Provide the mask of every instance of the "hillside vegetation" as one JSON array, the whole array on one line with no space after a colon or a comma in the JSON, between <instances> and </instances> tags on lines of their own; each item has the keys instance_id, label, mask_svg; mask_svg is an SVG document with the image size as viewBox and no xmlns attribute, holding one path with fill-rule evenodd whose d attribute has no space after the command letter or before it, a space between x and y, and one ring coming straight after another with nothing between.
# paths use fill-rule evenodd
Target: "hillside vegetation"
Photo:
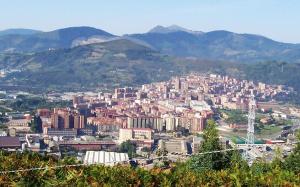
<instances>
[{"instance_id":1,"label":"hillside vegetation","mask_svg":"<svg viewBox=\"0 0 300 187\"><path fill-rule=\"evenodd\" d=\"M202 59L231 61L244 63L274 60L292 62L300 62L300 44L293 44L278 42L263 36L251 34L240 34L222 30L218 30L209 32L204 32L190 31L186 29L174 26L168 27L164 27L160 26L153 29L148 33L127 35L129 38L133 38L144 42L163 53L173 56L188 57L194 57Z\"/></svg>"},{"instance_id":2,"label":"hillside vegetation","mask_svg":"<svg viewBox=\"0 0 300 187\"><path fill-rule=\"evenodd\" d=\"M0 52L4 53L19 52L25 52L23 53L45 51L51 49L56 49L69 48L79 44L83 41L91 40L93 39L98 41L110 39L116 37L109 33L102 30L90 27L70 27L68 28L58 29L53 31L47 32L37 32L23 29L23 30L17 29L19 30L8 30L0 32Z\"/></svg>"},{"instance_id":3,"label":"hillside vegetation","mask_svg":"<svg viewBox=\"0 0 300 187\"><path fill-rule=\"evenodd\" d=\"M286 61L292 63L300 62L300 44L295 44L279 42L260 35L250 34L242 34L221 30L217 30L209 32L193 31L174 25L169 27L157 26L146 33L138 34L133 34L121 36L116 36L110 33L100 29L85 26L64 28L48 32L44 32L27 29L9 29L4 31L0 31L0 53L11 53L15 52L20 53L33 53L48 50L68 48L76 46L113 40L123 38L129 39L137 43L142 44L158 51L163 54L179 57L190 57L208 60L218 60L231 61L243 63L278 60L279 61Z\"/></svg>"},{"instance_id":4,"label":"hillside vegetation","mask_svg":"<svg viewBox=\"0 0 300 187\"><path fill-rule=\"evenodd\" d=\"M172 76L187 74L191 72L210 73L215 73L223 75L227 75L242 79L260 81L271 84L281 84L294 87L296 90L300 90L300 63L287 63L279 61L269 61L254 63L244 63L220 61L213 61L190 58L180 58L165 55L153 49L126 39L119 39L106 42L79 46L72 48L47 51L30 54L22 54L18 53L8 54L0 54L0 68L8 71L5 77L0 78L0 86L4 88L10 85L16 85L20 89L27 88L29 91L34 89L42 91L53 90L77 90L92 89L113 88L123 86L136 86L147 83L159 81L167 80ZM298 96L294 95L294 100L298 100Z\"/></svg>"},{"instance_id":5,"label":"hillside vegetation","mask_svg":"<svg viewBox=\"0 0 300 187\"><path fill-rule=\"evenodd\" d=\"M18 54L8 55L2 55L0 58L0 67L4 69L18 69L22 71L13 73L0 80L2 83L7 84L11 83L23 85L28 84L35 86L53 88L79 88L83 87L96 88L104 86L116 87L122 85L130 86L159 80L163 80L169 77L172 69L172 63L163 56L156 52L145 47L136 44L127 40L117 40L111 42L81 46L69 49L66 49L36 53L31 55Z\"/></svg>"}]
</instances>

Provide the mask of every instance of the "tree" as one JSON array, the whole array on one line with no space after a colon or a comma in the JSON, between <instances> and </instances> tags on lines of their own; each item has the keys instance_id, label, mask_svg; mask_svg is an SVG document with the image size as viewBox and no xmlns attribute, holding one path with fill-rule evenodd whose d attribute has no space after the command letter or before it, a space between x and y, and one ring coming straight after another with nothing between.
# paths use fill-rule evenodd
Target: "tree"
<instances>
[{"instance_id":1,"label":"tree","mask_svg":"<svg viewBox=\"0 0 300 187\"><path fill-rule=\"evenodd\" d=\"M183 127L178 126L180 127L178 127L178 132L181 132L182 136L186 136L190 135L189 130Z\"/></svg>"},{"instance_id":2,"label":"tree","mask_svg":"<svg viewBox=\"0 0 300 187\"><path fill-rule=\"evenodd\" d=\"M34 132L41 133L43 132L42 125L42 121L40 117L41 116L34 116L33 120L29 123L30 126L32 131Z\"/></svg>"},{"instance_id":3,"label":"tree","mask_svg":"<svg viewBox=\"0 0 300 187\"><path fill-rule=\"evenodd\" d=\"M161 156L167 156L168 152L166 148L166 147L165 143L162 139L161 144L157 150L156 153L156 155L160 157Z\"/></svg>"},{"instance_id":4,"label":"tree","mask_svg":"<svg viewBox=\"0 0 300 187\"><path fill-rule=\"evenodd\" d=\"M163 167L155 167L151 169L145 169L140 167L134 168L124 165L117 165L110 167L102 165L89 165L72 167L81 163L74 158L66 156L63 160L59 160L50 155L41 155L37 153L27 151L21 152L8 152L0 151L0 167L1 171L7 171L31 168L41 168L48 167L47 169L43 169L31 171L18 171L14 173L0 173L0 186L299 186L300 182L299 173L293 172L288 168L284 169L279 167L272 167L268 162L256 161L250 167L242 159L237 151L229 152L232 154L231 167L223 170L210 170L206 172L200 172L190 169L184 162L177 162L166 167L168 163L161 162ZM63 167L65 165L73 165L73 166Z\"/></svg>"},{"instance_id":5,"label":"tree","mask_svg":"<svg viewBox=\"0 0 300 187\"><path fill-rule=\"evenodd\" d=\"M284 163L285 167L285 169L291 170L295 172L296 173L300 173L300 132L298 132L296 136L297 136L297 141L298 141L296 146L291 154L286 158Z\"/></svg>"},{"instance_id":6,"label":"tree","mask_svg":"<svg viewBox=\"0 0 300 187\"><path fill-rule=\"evenodd\" d=\"M147 147L143 147L141 150L141 151L146 152L151 152L151 148Z\"/></svg>"},{"instance_id":7,"label":"tree","mask_svg":"<svg viewBox=\"0 0 300 187\"><path fill-rule=\"evenodd\" d=\"M133 142L129 140L126 141L121 143L120 148L119 146L119 151L124 153L128 153L129 158L133 158L135 156L136 152L136 143Z\"/></svg>"},{"instance_id":8,"label":"tree","mask_svg":"<svg viewBox=\"0 0 300 187\"><path fill-rule=\"evenodd\" d=\"M188 162L189 167L194 170L200 171L211 170L216 170L223 169L226 164L228 164L228 161L225 154L221 152L213 153L208 153L206 152L218 151L222 150L221 144L219 141L218 131L217 131L215 123L212 119L207 121L207 126L203 133L203 136L204 140L200 147L199 154L194 155Z\"/></svg>"}]
</instances>

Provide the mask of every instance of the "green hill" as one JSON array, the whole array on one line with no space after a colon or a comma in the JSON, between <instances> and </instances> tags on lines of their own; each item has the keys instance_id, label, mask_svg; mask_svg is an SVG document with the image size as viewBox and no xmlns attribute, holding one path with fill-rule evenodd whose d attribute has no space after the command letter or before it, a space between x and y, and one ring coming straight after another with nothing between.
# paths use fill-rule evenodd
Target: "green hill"
<instances>
[{"instance_id":1,"label":"green hill","mask_svg":"<svg viewBox=\"0 0 300 187\"><path fill-rule=\"evenodd\" d=\"M116 36L103 30L85 26L64 28L48 32L43 32L27 29L11 29L0 32L0 53L30 53L67 48L94 43L98 43L112 40L118 38L130 39L136 43L142 44L158 51L162 54L184 58L190 57L209 60L213 61L217 60L238 62L242 63L266 61L284 61L294 63L300 63L300 44L295 44L279 42L260 35L250 34L241 34L222 30L218 30L209 32L193 31L174 25L168 27L158 26L146 33L125 35L121 37Z\"/></svg>"},{"instance_id":2,"label":"green hill","mask_svg":"<svg viewBox=\"0 0 300 187\"><path fill-rule=\"evenodd\" d=\"M20 34L25 32L15 32L9 32L12 34L5 34L1 36L0 32L0 52L32 52L45 51L51 49L55 49L68 48L79 45L83 44L94 43L111 39L115 37L115 36L109 33L102 30L90 27L71 27L67 28L59 29L53 31L47 32L30 32L33 34Z\"/></svg>"},{"instance_id":3,"label":"green hill","mask_svg":"<svg viewBox=\"0 0 300 187\"><path fill-rule=\"evenodd\" d=\"M245 64L236 62L216 61L211 61L188 58L181 58L168 56L160 53L150 48L125 39L119 39L106 42L80 46L72 48L47 51L30 54L21 54L17 53L9 54L0 54L0 69L7 71L6 76L0 79L0 86L5 89L7 85L18 85L20 89L24 87L29 89L50 90L54 89L65 90L76 90L110 88L122 86L134 86L157 81L167 80L172 76L186 74L191 72L214 73L233 76L239 78L265 82L272 84L282 84L294 87L299 91L300 89L300 65L297 63L288 63L272 61L256 63L249 63Z\"/></svg>"},{"instance_id":4,"label":"green hill","mask_svg":"<svg viewBox=\"0 0 300 187\"><path fill-rule=\"evenodd\" d=\"M0 82L4 84L12 83L17 84L53 88L73 88L90 87L88 88L102 87L106 85L113 87L123 85L135 85L160 80L164 80L170 76L170 70L176 71L176 68L172 68L172 63L164 56L150 49L127 40L115 40L110 42L95 44L80 46L74 48L43 52L25 55L23 54L4 54L0 55L0 69L18 69L22 72L9 73L6 77L1 79Z\"/></svg>"},{"instance_id":5,"label":"green hill","mask_svg":"<svg viewBox=\"0 0 300 187\"><path fill-rule=\"evenodd\" d=\"M158 26L148 32L149 33L126 35L127 37L142 41L163 53L173 56L186 57L194 57L202 59L215 60L221 60L239 62L243 63L248 62L270 61L274 60L292 62L300 62L300 44L293 44L278 42L263 36L251 34L240 34L222 30L219 30L208 32L191 31L177 26L166 27Z\"/></svg>"}]
</instances>

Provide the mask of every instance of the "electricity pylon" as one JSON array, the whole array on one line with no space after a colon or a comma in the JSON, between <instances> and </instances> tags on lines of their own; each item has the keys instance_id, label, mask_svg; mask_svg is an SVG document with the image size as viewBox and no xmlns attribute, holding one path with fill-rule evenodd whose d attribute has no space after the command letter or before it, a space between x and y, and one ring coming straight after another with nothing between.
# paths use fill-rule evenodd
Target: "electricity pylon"
<instances>
[{"instance_id":1,"label":"electricity pylon","mask_svg":"<svg viewBox=\"0 0 300 187\"><path fill-rule=\"evenodd\" d=\"M249 104L248 115L248 123L247 134L247 138L246 143L249 145L251 145L255 143L254 141L255 141L254 131L255 115L256 104L253 93L250 98Z\"/></svg>"}]
</instances>

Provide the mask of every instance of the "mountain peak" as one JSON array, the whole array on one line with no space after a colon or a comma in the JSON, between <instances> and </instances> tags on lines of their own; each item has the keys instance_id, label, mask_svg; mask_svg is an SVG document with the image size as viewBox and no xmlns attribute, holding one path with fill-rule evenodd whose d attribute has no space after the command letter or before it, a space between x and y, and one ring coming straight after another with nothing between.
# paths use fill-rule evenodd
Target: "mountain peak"
<instances>
[{"instance_id":1,"label":"mountain peak","mask_svg":"<svg viewBox=\"0 0 300 187\"><path fill-rule=\"evenodd\" d=\"M159 25L151 29L148 33L165 33L180 32L180 31L182 32L186 32L196 34L203 33L200 31L193 31L182 27L177 25L171 25L166 27Z\"/></svg>"},{"instance_id":2,"label":"mountain peak","mask_svg":"<svg viewBox=\"0 0 300 187\"><path fill-rule=\"evenodd\" d=\"M73 27L68 27L51 31L47 33L55 33L70 34L75 34L79 36L90 35L103 35L113 37L114 35L103 30L92 27L86 26L77 26Z\"/></svg>"}]
</instances>

